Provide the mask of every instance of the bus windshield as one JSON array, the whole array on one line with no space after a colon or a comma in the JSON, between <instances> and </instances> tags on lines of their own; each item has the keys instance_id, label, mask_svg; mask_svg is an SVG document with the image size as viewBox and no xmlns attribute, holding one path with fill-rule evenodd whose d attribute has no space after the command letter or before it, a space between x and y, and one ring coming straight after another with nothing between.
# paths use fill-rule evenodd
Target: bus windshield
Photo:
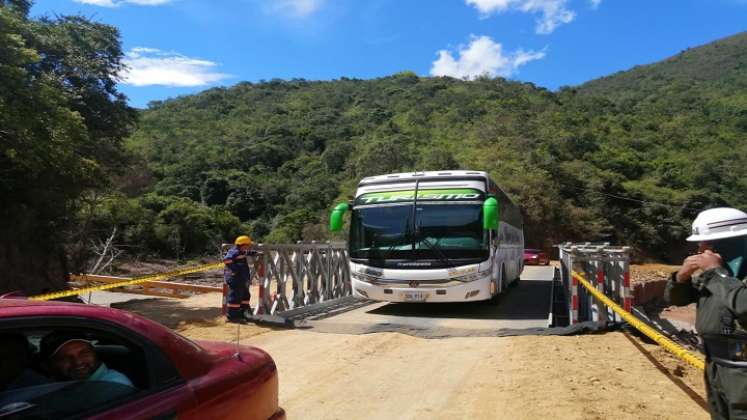
<instances>
[{"instance_id":1,"label":"bus windshield","mask_svg":"<svg viewBox=\"0 0 747 420\"><path fill-rule=\"evenodd\" d=\"M463 259L481 261L489 257L488 247L489 241L488 234L482 229L482 205L472 203L468 204L418 203L413 214L413 205L404 205L374 206L353 209L350 233L350 257L354 259L381 260L432 260L436 266L472 263Z\"/></svg>"}]
</instances>

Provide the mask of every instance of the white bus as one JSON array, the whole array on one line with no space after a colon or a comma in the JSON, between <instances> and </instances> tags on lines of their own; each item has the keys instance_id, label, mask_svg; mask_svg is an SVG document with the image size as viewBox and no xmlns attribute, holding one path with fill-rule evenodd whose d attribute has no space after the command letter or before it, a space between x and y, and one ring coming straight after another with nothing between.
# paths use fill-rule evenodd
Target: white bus
<instances>
[{"instance_id":1,"label":"white bus","mask_svg":"<svg viewBox=\"0 0 747 420\"><path fill-rule=\"evenodd\" d=\"M511 283L517 281L523 268L523 220L519 209L485 172L469 171L440 171L393 174L369 177L360 181L353 201L335 206L330 218L330 230L342 230L344 213L351 212L348 244L352 289L355 296L381 301L400 302L458 302L488 300L498 295Z\"/></svg>"}]
</instances>

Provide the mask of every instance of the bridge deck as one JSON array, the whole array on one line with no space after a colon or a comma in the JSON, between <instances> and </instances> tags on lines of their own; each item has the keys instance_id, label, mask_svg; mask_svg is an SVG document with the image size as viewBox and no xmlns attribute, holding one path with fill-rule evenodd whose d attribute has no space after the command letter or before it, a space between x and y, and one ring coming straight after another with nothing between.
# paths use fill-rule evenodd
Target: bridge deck
<instances>
[{"instance_id":1,"label":"bridge deck","mask_svg":"<svg viewBox=\"0 0 747 420\"><path fill-rule=\"evenodd\" d=\"M544 328L548 326L548 312L550 308L550 297L553 274L553 267L530 267L525 268L518 285L511 287L495 301L463 303L392 303L380 302L322 320L309 322L311 329L316 332L355 334L378 332L399 332L422 337L491 336L502 335L514 335L522 332L517 330Z\"/></svg>"}]
</instances>

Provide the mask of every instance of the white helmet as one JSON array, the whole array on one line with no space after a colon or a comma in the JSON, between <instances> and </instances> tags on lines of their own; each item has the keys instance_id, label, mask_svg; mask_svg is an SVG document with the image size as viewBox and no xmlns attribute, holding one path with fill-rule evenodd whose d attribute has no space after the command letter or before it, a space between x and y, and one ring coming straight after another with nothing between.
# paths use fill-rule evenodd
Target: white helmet
<instances>
[{"instance_id":1,"label":"white helmet","mask_svg":"<svg viewBox=\"0 0 747 420\"><path fill-rule=\"evenodd\" d=\"M692 234L687 239L687 241L694 242L709 241L729 238L747 235L747 213L733 208L722 207L710 209L700 212L692 224Z\"/></svg>"}]
</instances>

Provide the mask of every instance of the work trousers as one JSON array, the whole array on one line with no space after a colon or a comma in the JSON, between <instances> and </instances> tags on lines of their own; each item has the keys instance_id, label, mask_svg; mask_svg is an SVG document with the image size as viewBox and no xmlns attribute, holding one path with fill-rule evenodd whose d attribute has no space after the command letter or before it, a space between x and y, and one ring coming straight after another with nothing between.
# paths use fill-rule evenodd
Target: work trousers
<instances>
[{"instance_id":1,"label":"work trousers","mask_svg":"<svg viewBox=\"0 0 747 420\"><path fill-rule=\"evenodd\" d=\"M747 368L741 368L729 367L710 361L706 362L705 376L705 380L710 413L713 420L747 420Z\"/></svg>"},{"instance_id":2,"label":"work trousers","mask_svg":"<svg viewBox=\"0 0 747 420\"><path fill-rule=\"evenodd\" d=\"M250 309L250 302L249 279L239 279L233 276L225 281L228 285L227 308L228 306L227 317L230 319L236 319L243 318L245 311Z\"/></svg>"}]
</instances>

